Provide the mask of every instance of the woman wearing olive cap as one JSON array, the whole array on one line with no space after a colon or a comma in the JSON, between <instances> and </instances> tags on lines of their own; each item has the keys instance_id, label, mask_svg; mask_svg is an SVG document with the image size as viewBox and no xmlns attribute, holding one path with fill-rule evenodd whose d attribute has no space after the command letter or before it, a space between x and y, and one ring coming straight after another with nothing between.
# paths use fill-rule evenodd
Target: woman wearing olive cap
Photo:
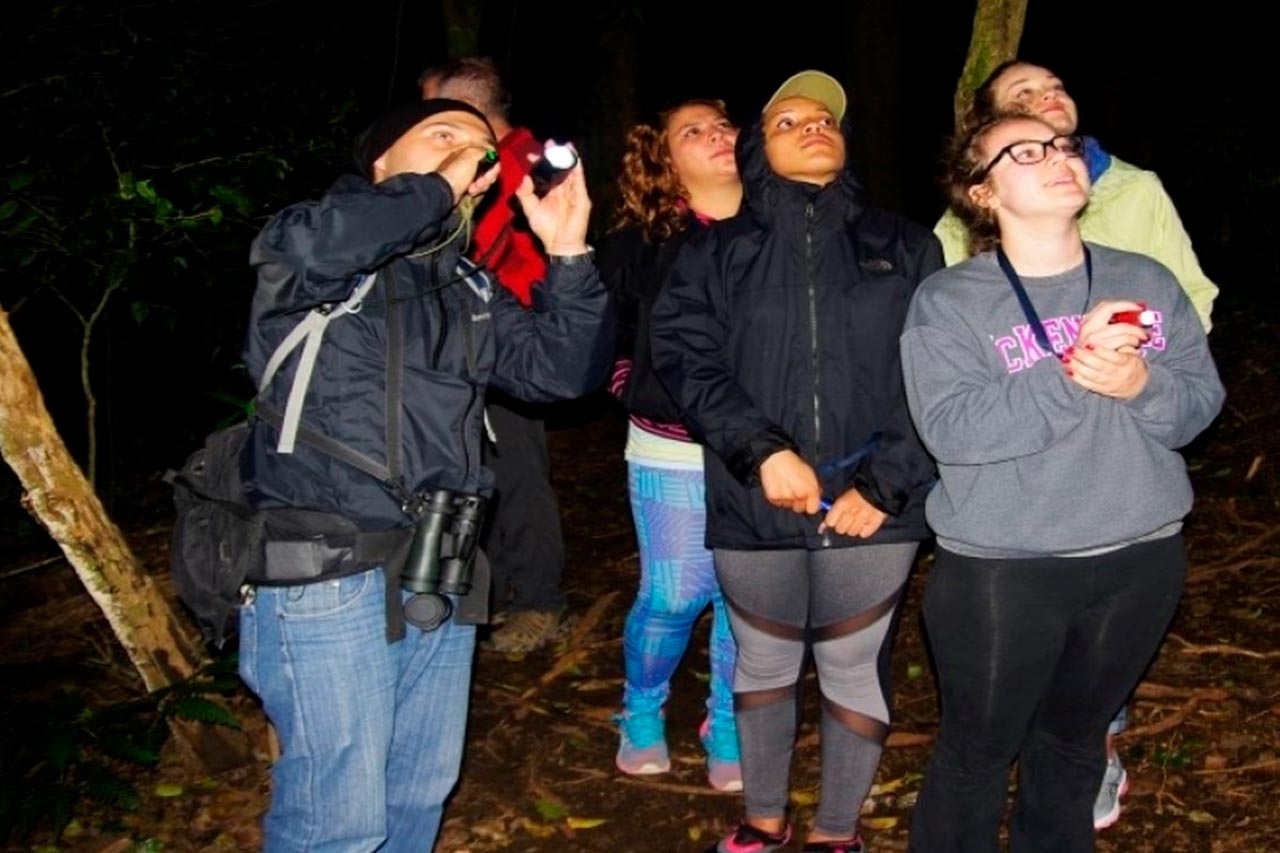
<instances>
[{"instance_id":1,"label":"woman wearing olive cap","mask_svg":"<svg viewBox=\"0 0 1280 853\"><path fill-rule=\"evenodd\" d=\"M897 340L918 281L941 266L941 251L932 234L900 217L868 207L848 165L845 91L828 75L810 70L790 77L768 102L759 121L738 136L737 158L746 196L742 213L699 234L683 248L654 307L651 337L656 368L695 437L707 446L708 537L740 650L734 683L746 817L711 850L717 853L765 853L783 848L791 836L786 810L797 719L797 688L808 649L816 660L822 695L822 795L804 851L863 851L858 831L859 808L872 783L890 721L883 667L901 593L919 541L927 537L922 502L935 472L911 425L903 392Z\"/></svg>"}]
</instances>

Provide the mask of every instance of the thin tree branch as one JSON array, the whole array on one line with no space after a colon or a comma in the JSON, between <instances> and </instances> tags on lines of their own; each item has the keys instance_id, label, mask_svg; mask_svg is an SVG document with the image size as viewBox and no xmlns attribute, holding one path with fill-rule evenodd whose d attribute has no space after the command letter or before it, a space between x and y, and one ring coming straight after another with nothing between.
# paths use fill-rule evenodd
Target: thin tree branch
<instances>
[{"instance_id":1,"label":"thin tree branch","mask_svg":"<svg viewBox=\"0 0 1280 853\"><path fill-rule=\"evenodd\" d=\"M1193 643L1174 633L1170 632L1168 638L1182 644L1181 653L1194 655L1213 654L1239 655L1257 659L1268 659L1280 657L1280 652L1259 652L1233 645L1225 644L1216 644L1202 645Z\"/></svg>"}]
</instances>

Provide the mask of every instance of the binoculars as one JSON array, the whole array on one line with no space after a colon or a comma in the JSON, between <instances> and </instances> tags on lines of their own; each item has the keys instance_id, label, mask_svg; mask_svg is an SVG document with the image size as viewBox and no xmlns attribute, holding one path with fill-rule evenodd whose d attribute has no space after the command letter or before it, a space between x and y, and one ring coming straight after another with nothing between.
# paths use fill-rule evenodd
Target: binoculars
<instances>
[{"instance_id":1,"label":"binoculars","mask_svg":"<svg viewBox=\"0 0 1280 853\"><path fill-rule=\"evenodd\" d=\"M452 615L453 605L446 595L465 596L471 589L475 554L483 524L486 499L478 495L461 494L448 490L438 490L417 496L410 508L417 519L410 549L400 577L402 587L414 593L404 604L405 621L424 631L434 631Z\"/></svg>"}]
</instances>

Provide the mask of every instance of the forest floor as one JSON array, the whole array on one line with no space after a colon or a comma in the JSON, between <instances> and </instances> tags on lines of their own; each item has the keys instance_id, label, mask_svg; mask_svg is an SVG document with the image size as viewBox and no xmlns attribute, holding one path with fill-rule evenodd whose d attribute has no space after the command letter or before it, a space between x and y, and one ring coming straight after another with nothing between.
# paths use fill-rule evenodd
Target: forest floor
<instances>
[{"instance_id":1,"label":"forest floor","mask_svg":"<svg viewBox=\"0 0 1280 853\"><path fill-rule=\"evenodd\" d=\"M706 618L676 679L667 713L673 768L669 774L641 779L623 776L612 765L618 739L611 718L621 697L621 630L638 578L636 546L625 491L622 417L599 405L593 416L558 425L551 433L554 473L568 548L569 623L555 644L525 657L478 651L463 777L447 812L437 850L446 853L601 851L701 851L739 815L739 796L715 793L707 786L696 734L707 689ZM1275 318L1224 306L1219 308L1212 345L1231 396L1219 421L1187 454L1198 498L1185 530L1191 561L1185 596L1161 650L1138 689L1120 748L1132 782L1120 823L1098 835L1098 849L1107 853L1232 853L1280 850L1280 755L1280 451L1270 430L1280 428ZM155 768L110 765L140 792L137 807L127 812L82 799L67 833L55 840L44 824L26 839L11 840L8 850L99 853L257 850L270 786L266 727L254 700L242 689L229 699L253 747L253 763L211 779L191 774L168 748ZM138 695L138 683L99 613L65 565L55 563L8 580L1 586L0 677L8 709L19 699L48 704L74 693L92 704ZM894 655L895 699L893 731L863 816L863 833L870 851L905 851L909 817L938 720L935 687L920 627L919 602L933 559L924 553L913 574ZM811 822L818 792L815 684L811 673L805 691L807 710L793 766L792 818L802 827ZM132 511L127 533L147 565L163 574L170 512L164 486L154 485L154 511ZM4 768L5 797L25 784L21 768ZM33 721L5 719L8 735L22 737ZM2 563L19 566L39 555L14 553Z\"/></svg>"}]
</instances>

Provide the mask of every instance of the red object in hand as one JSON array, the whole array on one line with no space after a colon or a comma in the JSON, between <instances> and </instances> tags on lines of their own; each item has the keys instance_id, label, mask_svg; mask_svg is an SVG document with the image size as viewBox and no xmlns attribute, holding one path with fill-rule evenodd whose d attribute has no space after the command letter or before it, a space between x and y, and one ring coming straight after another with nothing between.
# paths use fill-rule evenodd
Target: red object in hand
<instances>
[{"instance_id":1,"label":"red object in hand","mask_svg":"<svg viewBox=\"0 0 1280 853\"><path fill-rule=\"evenodd\" d=\"M1144 308L1140 310L1133 310L1117 312L1113 314L1109 320L1109 324L1123 323L1145 327L1150 327L1154 325L1156 321L1156 312Z\"/></svg>"}]
</instances>

